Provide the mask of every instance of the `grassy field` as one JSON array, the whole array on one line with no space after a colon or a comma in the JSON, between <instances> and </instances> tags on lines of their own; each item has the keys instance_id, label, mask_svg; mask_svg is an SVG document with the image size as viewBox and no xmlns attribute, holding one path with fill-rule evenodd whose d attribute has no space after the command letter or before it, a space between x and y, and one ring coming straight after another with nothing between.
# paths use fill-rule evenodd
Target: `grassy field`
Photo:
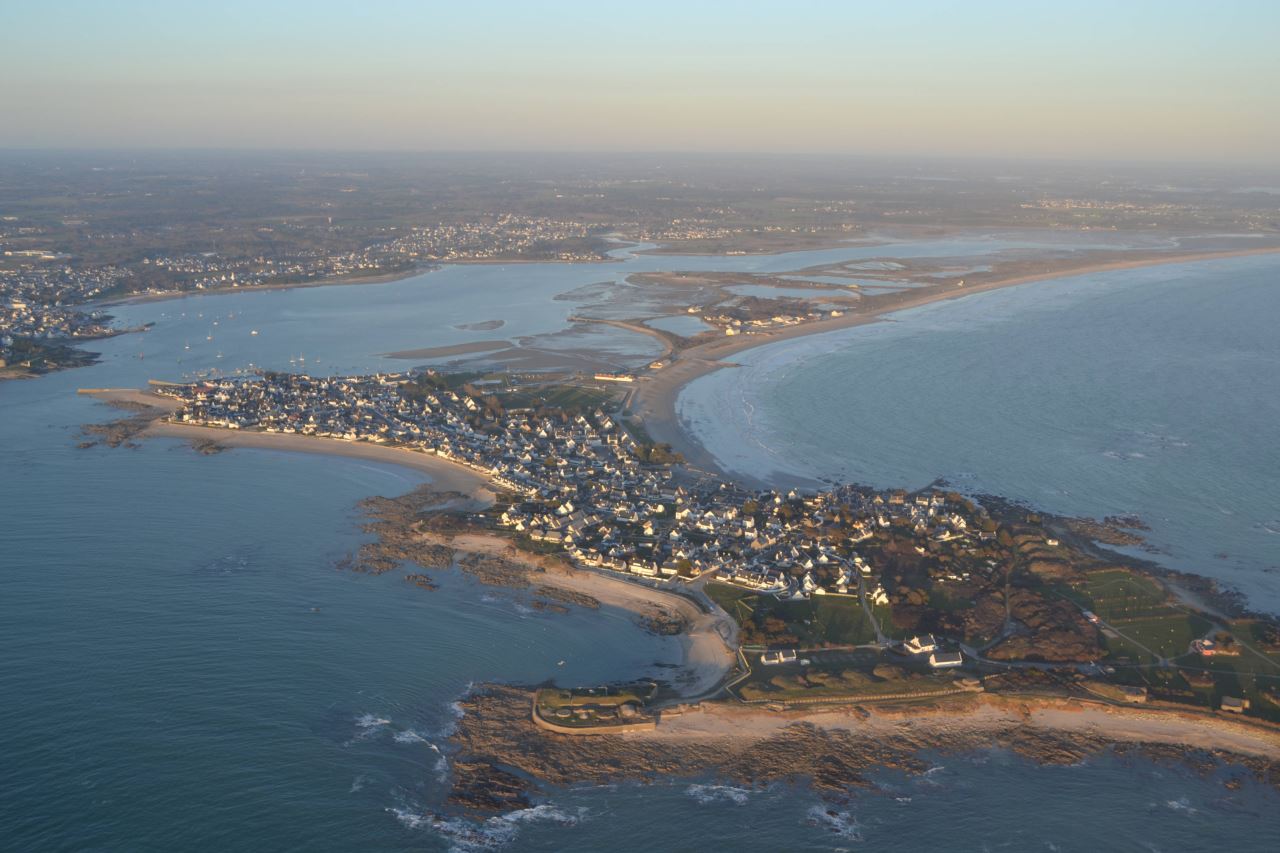
<instances>
[{"instance_id":1,"label":"grassy field","mask_svg":"<svg viewBox=\"0 0 1280 853\"><path fill-rule=\"evenodd\" d=\"M1123 663L1150 664L1185 654L1191 641L1205 634L1212 627L1209 621L1193 613L1168 595L1158 583L1126 569L1089 571L1083 584L1055 588L1057 593L1097 615L1123 636L1116 636L1104 630L1103 643L1111 660Z\"/></svg>"},{"instance_id":2,"label":"grassy field","mask_svg":"<svg viewBox=\"0 0 1280 853\"><path fill-rule=\"evenodd\" d=\"M1240 620L1225 627L1247 646L1240 654L1205 657L1189 652L1191 642L1214 632L1214 623L1166 595L1159 583L1123 568L1090 572L1082 586L1057 590L1081 606L1091 610L1123 636L1111 636L1104 630L1103 644L1108 652L1108 661L1117 666L1116 680L1147 687L1152 697L1216 709L1225 695L1250 699L1249 714L1280 722L1280 705L1267 698L1272 689L1280 689L1280 653L1261 650L1263 626L1251 620Z\"/></svg>"},{"instance_id":3,"label":"grassy field","mask_svg":"<svg viewBox=\"0 0 1280 853\"><path fill-rule=\"evenodd\" d=\"M751 591L727 584L709 583L706 587L707 594L741 625L753 620L758 622L769 616L775 617L785 622L789 630L806 646L867 644L875 641L875 631L856 597L836 596L817 596L805 601L779 601L771 596L760 596Z\"/></svg>"},{"instance_id":4,"label":"grassy field","mask_svg":"<svg viewBox=\"0 0 1280 853\"><path fill-rule=\"evenodd\" d=\"M1109 569L1087 573L1083 593L1092 605L1090 609L1106 621L1166 615L1169 609L1166 592L1156 582L1124 569Z\"/></svg>"},{"instance_id":5,"label":"grassy field","mask_svg":"<svg viewBox=\"0 0 1280 853\"><path fill-rule=\"evenodd\" d=\"M844 698L854 701L906 694L928 694L956 687L954 674L936 674L914 662L873 649L818 651L806 655L809 665L794 664L767 666L750 657L753 667L751 676L736 690L745 701L761 701L834 700Z\"/></svg>"},{"instance_id":6,"label":"grassy field","mask_svg":"<svg viewBox=\"0 0 1280 853\"><path fill-rule=\"evenodd\" d=\"M711 582L705 586L705 591L713 601L733 617L740 624L754 612L754 601L757 597L755 593L739 587L728 584Z\"/></svg>"},{"instance_id":7,"label":"grassy field","mask_svg":"<svg viewBox=\"0 0 1280 853\"><path fill-rule=\"evenodd\" d=\"M607 410L615 407L620 397L618 390L567 384L546 387L523 389L505 392L502 396L503 405L508 408L535 407L539 405L563 410L570 413L589 413L601 407Z\"/></svg>"},{"instance_id":8,"label":"grassy field","mask_svg":"<svg viewBox=\"0 0 1280 853\"><path fill-rule=\"evenodd\" d=\"M855 597L844 597L822 596L813 598L814 618L820 631L827 641L839 645L858 645L872 643L876 640L874 628L861 606L859 599Z\"/></svg>"},{"instance_id":9,"label":"grassy field","mask_svg":"<svg viewBox=\"0 0 1280 853\"><path fill-rule=\"evenodd\" d=\"M1125 636L1119 637L1104 637L1104 644L1113 658L1126 658L1139 663L1155 663L1161 658L1174 658L1186 653L1191 642L1209 631L1212 626L1209 621L1193 614L1170 608L1165 613L1129 619L1113 619L1109 623Z\"/></svg>"}]
</instances>

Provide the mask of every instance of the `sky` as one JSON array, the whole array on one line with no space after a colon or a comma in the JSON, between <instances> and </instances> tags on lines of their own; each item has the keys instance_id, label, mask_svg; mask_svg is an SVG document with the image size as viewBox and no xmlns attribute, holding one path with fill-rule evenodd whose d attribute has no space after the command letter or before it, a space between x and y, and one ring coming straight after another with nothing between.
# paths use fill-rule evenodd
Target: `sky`
<instances>
[{"instance_id":1,"label":"sky","mask_svg":"<svg viewBox=\"0 0 1280 853\"><path fill-rule=\"evenodd\" d=\"M790 2L554 2L334 0L189 0L104 2L0 0L0 148L178 148L787 152L1280 163L1280 0L1095 0Z\"/></svg>"}]
</instances>

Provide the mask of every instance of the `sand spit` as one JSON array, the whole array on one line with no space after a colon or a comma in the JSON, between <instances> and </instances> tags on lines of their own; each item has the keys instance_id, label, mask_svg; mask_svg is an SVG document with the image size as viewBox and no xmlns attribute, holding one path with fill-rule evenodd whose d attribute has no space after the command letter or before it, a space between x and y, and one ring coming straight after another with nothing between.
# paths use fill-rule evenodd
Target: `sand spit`
<instances>
[{"instance_id":1,"label":"sand spit","mask_svg":"<svg viewBox=\"0 0 1280 853\"><path fill-rule=\"evenodd\" d=\"M397 447L304 435L233 430L160 421L156 421L144 432L144 437L169 437L190 440L211 440L224 447L325 454L403 466L428 475L434 488L443 491L460 492L486 504L492 503L494 494L488 485L488 478L471 468L434 455Z\"/></svg>"},{"instance_id":2,"label":"sand spit","mask_svg":"<svg viewBox=\"0 0 1280 853\"><path fill-rule=\"evenodd\" d=\"M729 359L738 353L768 344L877 322L887 314L946 300L963 298L973 294L1048 280L1092 273L1278 253L1279 247L1213 252L1176 253L1168 252L1116 261L1096 262L1080 265L1062 265L1050 270L973 283L962 288L938 286L896 293L865 310L769 332L720 338L677 352L670 366L639 381L629 403L631 412L643 421L649 434L657 441L669 443L695 467L714 473L721 473L713 456L681 426L676 409L677 397L687 384L718 369L735 366Z\"/></svg>"},{"instance_id":3,"label":"sand spit","mask_svg":"<svg viewBox=\"0 0 1280 853\"><path fill-rule=\"evenodd\" d=\"M404 360L445 358L452 356L495 351L507 348L513 344L507 340L487 340L441 346L398 351L383 354L383 357Z\"/></svg>"}]
</instances>

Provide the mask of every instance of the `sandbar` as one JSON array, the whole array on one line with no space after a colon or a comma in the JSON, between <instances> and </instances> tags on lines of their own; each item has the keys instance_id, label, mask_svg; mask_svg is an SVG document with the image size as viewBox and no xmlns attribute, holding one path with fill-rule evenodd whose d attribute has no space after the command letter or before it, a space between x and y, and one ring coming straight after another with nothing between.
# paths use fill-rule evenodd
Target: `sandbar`
<instances>
[{"instance_id":1,"label":"sandbar","mask_svg":"<svg viewBox=\"0 0 1280 853\"><path fill-rule=\"evenodd\" d=\"M486 340L434 347L398 351L382 354L382 357L405 360L442 358L457 355L494 351L510 347L512 342L505 340Z\"/></svg>"}]
</instances>

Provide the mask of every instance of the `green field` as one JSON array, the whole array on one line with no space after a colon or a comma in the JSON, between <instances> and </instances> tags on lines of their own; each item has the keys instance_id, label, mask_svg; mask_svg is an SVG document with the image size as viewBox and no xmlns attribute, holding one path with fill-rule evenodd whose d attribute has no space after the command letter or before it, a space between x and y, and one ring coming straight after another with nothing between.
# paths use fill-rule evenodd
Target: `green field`
<instances>
[{"instance_id":1,"label":"green field","mask_svg":"<svg viewBox=\"0 0 1280 853\"><path fill-rule=\"evenodd\" d=\"M593 387L564 384L537 388L520 389L503 393L501 399L504 407L513 408L545 406L551 408L559 409L572 414L587 414L598 408L611 409L616 405L620 396L616 389L604 389Z\"/></svg>"},{"instance_id":2,"label":"green field","mask_svg":"<svg viewBox=\"0 0 1280 853\"><path fill-rule=\"evenodd\" d=\"M937 674L921 668L918 664L877 650L863 648L852 650L817 651L808 655L809 665L792 664L771 666L760 664L755 656L749 658L753 667L750 677L735 690L746 701L834 700L844 698L854 701L906 694L929 694L955 687L955 673Z\"/></svg>"},{"instance_id":3,"label":"green field","mask_svg":"<svg viewBox=\"0 0 1280 853\"><path fill-rule=\"evenodd\" d=\"M1157 582L1123 569L1110 569L1088 573L1084 585L1057 592L1097 614L1123 636L1103 636L1109 661L1118 667L1115 680L1148 687L1152 697L1215 709L1225 695L1250 699L1250 715L1280 721L1280 706L1266 698L1269 688L1280 688L1280 654L1258 651L1263 625L1246 620L1226 626L1247 646L1239 655L1219 655L1206 658L1188 651L1192 641L1213 632L1215 623L1167 596ZM1169 660L1170 666L1159 666L1161 658Z\"/></svg>"},{"instance_id":4,"label":"green field","mask_svg":"<svg viewBox=\"0 0 1280 853\"><path fill-rule=\"evenodd\" d=\"M1165 615L1169 612L1168 596L1160 585L1149 579L1123 569L1109 569L1087 573L1083 594L1092 605L1090 609L1106 621Z\"/></svg>"},{"instance_id":5,"label":"green field","mask_svg":"<svg viewBox=\"0 0 1280 853\"><path fill-rule=\"evenodd\" d=\"M876 639L874 628L864 611L857 597L816 596L813 600L814 620L826 641L839 645L858 645L874 643Z\"/></svg>"},{"instance_id":6,"label":"green field","mask_svg":"<svg viewBox=\"0 0 1280 853\"><path fill-rule=\"evenodd\" d=\"M1110 624L1125 636L1118 638L1104 637L1104 645L1113 658L1126 658L1139 663L1155 663L1160 658L1174 658L1186 653L1191 642L1210 630L1212 623L1202 617L1172 608L1167 608L1163 614L1127 619L1119 618L1110 620Z\"/></svg>"},{"instance_id":7,"label":"green field","mask_svg":"<svg viewBox=\"0 0 1280 853\"><path fill-rule=\"evenodd\" d=\"M705 589L708 595L741 625L753 620L758 624L768 617L780 618L804 646L840 645L859 645L873 643L876 639L874 629L856 597L836 596L815 596L810 600L781 602L771 596L761 596L749 590L722 583L708 583Z\"/></svg>"},{"instance_id":8,"label":"green field","mask_svg":"<svg viewBox=\"0 0 1280 853\"><path fill-rule=\"evenodd\" d=\"M744 619L749 617L754 610L755 593L729 584L711 582L705 585L705 591L712 600L733 617L741 624Z\"/></svg>"}]
</instances>

